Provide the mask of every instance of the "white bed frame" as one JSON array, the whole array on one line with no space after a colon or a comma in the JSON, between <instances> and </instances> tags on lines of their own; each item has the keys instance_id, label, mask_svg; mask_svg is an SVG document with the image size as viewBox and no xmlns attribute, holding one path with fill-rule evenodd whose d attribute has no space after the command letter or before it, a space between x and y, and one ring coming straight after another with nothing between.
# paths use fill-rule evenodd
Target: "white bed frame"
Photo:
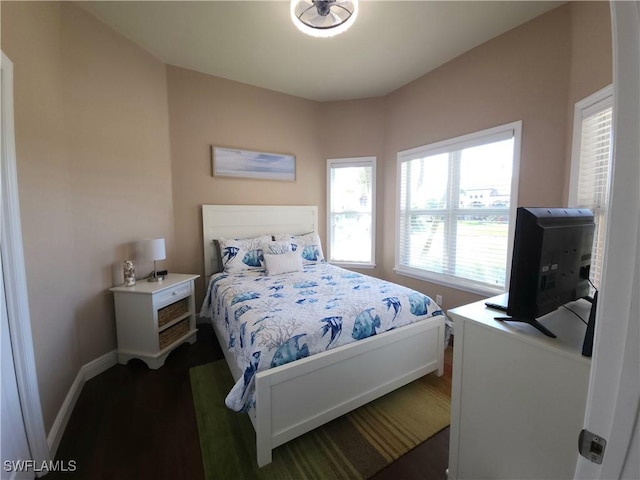
<instances>
[{"instance_id":1,"label":"white bed frame","mask_svg":"<svg viewBox=\"0 0 640 480\"><path fill-rule=\"evenodd\" d=\"M287 442L379 397L434 371L442 376L444 361L444 338L445 326L444 315L431 318L318 354L256 374L255 382L256 408L249 413L256 432L257 464L262 467L272 461L272 449ZM283 233L300 234L318 230L317 206L243 206L203 205L203 233L206 278L217 271L218 262L213 244L213 238L245 238L267 233ZM239 380L243 373L222 348L235 381ZM214 323L214 329L222 346L226 343Z\"/></svg>"}]
</instances>

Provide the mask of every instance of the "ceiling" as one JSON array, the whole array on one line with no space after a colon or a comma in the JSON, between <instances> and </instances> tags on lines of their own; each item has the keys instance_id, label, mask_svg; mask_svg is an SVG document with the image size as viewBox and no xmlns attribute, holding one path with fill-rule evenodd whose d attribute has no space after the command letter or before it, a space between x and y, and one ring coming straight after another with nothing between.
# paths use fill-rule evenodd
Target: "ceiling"
<instances>
[{"instance_id":1,"label":"ceiling","mask_svg":"<svg viewBox=\"0 0 640 480\"><path fill-rule=\"evenodd\" d=\"M345 33L329 38L312 38L298 31L291 22L288 1L236 1L81 1L78 5L167 64L181 67L289 94L319 101L343 100L386 95L474 47L558 6L564 2L522 1L389 1L361 0L358 18L353 27Z\"/></svg>"}]
</instances>

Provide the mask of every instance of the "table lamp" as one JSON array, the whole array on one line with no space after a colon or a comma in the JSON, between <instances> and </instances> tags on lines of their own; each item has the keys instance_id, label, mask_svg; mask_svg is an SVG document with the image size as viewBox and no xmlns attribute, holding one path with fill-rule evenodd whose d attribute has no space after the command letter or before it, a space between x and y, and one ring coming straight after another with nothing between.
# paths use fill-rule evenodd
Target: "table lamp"
<instances>
[{"instance_id":1,"label":"table lamp","mask_svg":"<svg viewBox=\"0 0 640 480\"><path fill-rule=\"evenodd\" d=\"M145 239L140 242L140 250L144 258L153 260L154 264L153 271L148 278L148 282L161 282L164 278L157 274L156 261L163 260L166 258L165 247L165 238L158 238L156 239Z\"/></svg>"}]
</instances>

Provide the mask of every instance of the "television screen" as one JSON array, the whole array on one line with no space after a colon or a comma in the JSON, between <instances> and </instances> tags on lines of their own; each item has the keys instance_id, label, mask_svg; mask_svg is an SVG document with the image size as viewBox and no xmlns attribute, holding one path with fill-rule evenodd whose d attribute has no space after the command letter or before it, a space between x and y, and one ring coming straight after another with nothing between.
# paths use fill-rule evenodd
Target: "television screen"
<instances>
[{"instance_id":1,"label":"television screen","mask_svg":"<svg viewBox=\"0 0 640 480\"><path fill-rule=\"evenodd\" d=\"M553 311L566 303L588 296L590 291L589 276L592 246L595 227L592 211L585 209L551 208L532 208L519 207L517 211L507 313L511 317L504 320L521 321L531 324L550 337L556 336L539 323L535 319Z\"/></svg>"}]
</instances>

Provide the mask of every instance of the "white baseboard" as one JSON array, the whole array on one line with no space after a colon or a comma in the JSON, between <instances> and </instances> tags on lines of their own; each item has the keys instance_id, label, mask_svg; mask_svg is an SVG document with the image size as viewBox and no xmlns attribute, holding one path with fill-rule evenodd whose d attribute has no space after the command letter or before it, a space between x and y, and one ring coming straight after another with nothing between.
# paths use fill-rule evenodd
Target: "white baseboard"
<instances>
[{"instance_id":1,"label":"white baseboard","mask_svg":"<svg viewBox=\"0 0 640 480\"><path fill-rule=\"evenodd\" d=\"M102 356L86 364L81 367L68 392L51 429L47 437L51 459L55 459L56 453L69 419L85 383L87 381L117 364L117 355L115 349Z\"/></svg>"},{"instance_id":2,"label":"white baseboard","mask_svg":"<svg viewBox=\"0 0 640 480\"><path fill-rule=\"evenodd\" d=\"M118 363L116 350L113 350L84 365L80 370L79 374L82 373L85 382L105 371Z\"/></svg>"}]
</instances>

